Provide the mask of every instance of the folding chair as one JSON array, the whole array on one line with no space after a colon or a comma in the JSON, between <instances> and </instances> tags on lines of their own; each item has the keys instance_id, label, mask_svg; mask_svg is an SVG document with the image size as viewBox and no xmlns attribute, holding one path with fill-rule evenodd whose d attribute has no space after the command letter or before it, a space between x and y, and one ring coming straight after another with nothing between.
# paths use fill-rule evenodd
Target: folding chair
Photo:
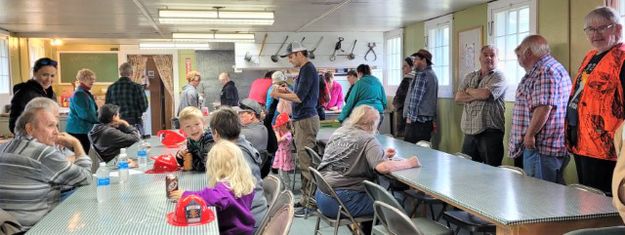
<instances>
[{"instance_id":1,"label":"folding chair","mask_svg":"<svg viewBox=\"0 0 625 235\"><path fill-rule=\"evenodd\" d=\"M284 190L278 195L276 200L270 208L262 222L256 233L258 235L286 235L289 233L292 223L294 215L294 200L293 195L289 190Z\"/></svg>"},{"instance_id":2,"label":"folding chair","mask_svg":"<svg viewBox=\"0 0 625 235\"><path fill-rule=\"evenodd\" d=\"M455 234L457 234L462 230L467 230L471 235L475 232L490 233L495 233L496 229L495 225L487 221L481 219L465 211L459 210L452 210L443 212L443 217L447 222L447 226L451 228L451 224L456 225ZM515 167L505 166L503 165L499 168L510 171L517 174L524 175L526 174L522 169ZM460 152L456 152L454 156L465 159L469 160L473 159L468 155Z\"/></svg>"},{"instance_id":3,"label":"folding chair","mask_svg":"<svg viewBox=\"0 0 625 235\"><path fill-rule=\"evenodd\" d=\"M593 228L581 229L569 232L564 235L620 235L625 234L625 226L612 226L614 227Z\"/></svg>"},{"instance_id":4,"label":"folding chair","mask_svg":"<svg viewBox=\"0 0 625 235\"><path fill-rule=\"evenodd\" d=\"M431 142L423 140L419 141L415 144L418 146L428 148L432 148L432 146Z\"/></svg>"},{"instance_id":5,"label":"folding chair","mask_svg":"<svg viewBox=\"0 0 625 235\"><path fill-rule=\"evenodd\" d=\"M382 187L372 182L365 180L363 183L367 193L376 203L380 202L392 207L399 211L404 217L406 217L411 224L419 228L419 230L423 232L418 234L447 235L451 235L452 231L445 226L439 223L423 217L415 218L411 219L407 217L406 211L402 207L391 194ZM373 231L377 231L376 234L393 234L392 230L384 229L389 222L381 221L384 226L376 225L378 216L374 216L373 224L374 226ZM405 233L406 231L402 231L402 233L394 233L397 234L415 234L413 233Z\"/></svg>"},{"instance_id":6,"label":"folding chair","mask_svg":"<svg viewBox=\"0 0 625 235\"><path fill-rule=\"evenodd\" d=\"M281 180L277 177L273 175L267 175L263 180L263 185L264 195L266 198L268 202L268 206L271 207L275 201L278 196L279 193L282 189L282 184Z\"/></svg>"},{"instance_id":7,"label":"folding chair","mask_svg":"<svg viewBox=\"0 0 625 235\"><path fill-rule=\"evenodd\" d=\"M497 167L511 172L514 173L525 176L526 174L526 172L522 169L518 167L506 165L501 165Z\"/></svg>"},{"instance_id":8,"label":"folding chair","mask_svg":"<svg viewBox=\"0 0 625 235\"><path fill-rule=\"evenodd\" d=\"M315 235L319 234L319 229L320 221L322 220L334 228L334 235L337 235L339 226L345 225L354 233L364 234L361 227L360 223L365 222L372 221L374 217L370 216L358 217L353 217L344 204L340 199L333 188L329 184L317 170L309 166L309 169L319 190L328 194L337 201L339 205L339 209L335 218L331 218L326 216L318 209L316 210L318 215L314 232ZM354 225L353 231L349 225Z\"/></svg>"},{"instance_id":9,"label":"folding chair","mask_svg":"<svg viewBox=\"0 0 625 235\"><path fill-rule=\"evenodd\" d=\"M403 192L405 196L413 199L416 201L416 205L410 214L411 217L415 217L419 207L423 204L428 207L432 217L434 220L438 221L442 216L443 211L445 211L446 207L446 203L440 200L436 199L429 195L421 191L413 189L409 189L404 191ZM417 146L428 148L431 148L431 142L423 140L416 143ZM444 207L437 215L434 210L434 204L440 204Z\"/></svg>"},{"instance_id":10,"label":"folding chair","mask_svg":"<svg viewBox=\"0 0 625 235\"><path fill-rule=\"evenodd\" d=\"M596 193L597 194L606 196L606 193L600 190L599 189L584 185L580 184L570 184L569 187L571 187L584 191L592 193Z\"/></svg>"},{"instance_id":11,"label":"folding chair","mask_svg":"<svg viewBox=\"0 0 625 235\"><path fill-rule=\"evenodd\" d=\"M98 152L93 145L92 143L88 152L88 156L91 158L92 164L91 171L94 175L99 167L99 163L102 162L103 162L103 160Z\"/></svg>"}]
</instances>

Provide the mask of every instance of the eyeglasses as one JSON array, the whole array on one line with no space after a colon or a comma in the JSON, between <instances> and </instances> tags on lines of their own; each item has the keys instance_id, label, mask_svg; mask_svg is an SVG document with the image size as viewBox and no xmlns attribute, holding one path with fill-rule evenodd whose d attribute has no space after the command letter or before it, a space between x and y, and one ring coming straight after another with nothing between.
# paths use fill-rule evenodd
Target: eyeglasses
<instances>
[{"instance_id":1,"label":"eyeglasses","mask_svg":"<svg viewBox=\"0 0 625 235\"><path fill-rule=\"evenodd\" d=\"M589 26L583 29L585 33L589 35L593 33L593 32L596 33L601 34L605 33L608 29L610 29L614 27L614 24L607 24L609 25L605 25L596 27L591 27Z\"/></svg>"}]
</instances>

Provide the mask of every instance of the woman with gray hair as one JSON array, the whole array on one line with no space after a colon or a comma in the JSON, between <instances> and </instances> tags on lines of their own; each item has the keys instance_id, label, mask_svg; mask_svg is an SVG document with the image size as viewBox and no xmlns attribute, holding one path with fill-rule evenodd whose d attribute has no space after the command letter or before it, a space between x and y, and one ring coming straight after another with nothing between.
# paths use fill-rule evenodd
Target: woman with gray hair
<instances>
[{"instance_id":1,"label":"woman with gray hair","mask_svg":"<svg viewBox=\"0 0 625 235\"><path fill-rule=\"evenodd\" d=\"M578 177L581 184L597 188L605 192L611 192L611 181L617 158L616 151L613 143L615 131L625 119L624 99L625 81L625 46L621 41L622 26L620 17L617 11L608 7L600 7L591 11L585 18L584 31L593 49L588 52L578 70L577 76L573 78L573 87L567 108L565 131L567 148L574 156L576 164Z\"/></svg>"},{"instance_id":2,"label":"woman with gray hair","mask_svg":"<svg viewBox=\"0 0 625 235\"><path fill-rule=\"evenodd\" d=\"M79 83L79 85L70 99L69 114L67 121L67 126L65 131L69 134L77 138L81 143L85 152L88 152L90 148L90 142L87 135L89 131L93 128L93 125L98 123L97 114L97 107L94 96L90 92L96 80L96 76L94 72L88 69L82 69L77 72L76 78Z\"/></svg>"},{"instance_id":3,"label":"woman with gray hair","mask_svg":"<svg viewBox=\"0 0 625 235\"><path fill-rule=\"evenodd\" d=\"M416 156L411 157L404 160L396 161L389 160L395 155L395 150L391 148L384 149L375 137L380 116L378 110L368 105L360 105L353 110L343 126L333 133L328 142L321 162L318 169L324 178L337 193L340 199L347 204L347 209L354 217L373 215L373 201L367 194L362 183L365 180L375 181L377 177L376 173L385 174L395 171L410 168L419 167L420 164ZM339 203L327 192L317 189L316 198L319 210L328 217L333 218L337 215ZM371 223L363 223L362 227L365 234L369 234L371 229Z\"/></svg>"}]
</instances>

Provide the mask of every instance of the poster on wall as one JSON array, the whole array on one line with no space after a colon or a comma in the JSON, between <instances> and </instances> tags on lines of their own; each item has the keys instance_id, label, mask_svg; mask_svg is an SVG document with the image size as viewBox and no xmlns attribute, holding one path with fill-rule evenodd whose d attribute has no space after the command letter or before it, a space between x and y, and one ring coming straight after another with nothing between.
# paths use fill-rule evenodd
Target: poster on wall
<instances>
[{"instance_id":1,"label":"poster on wall","mask_svg":"<svg viewBox=\"0 0 625 235\"><path fill-rule=\"evenodd\" d=\"M482 26L458 32L458 43L459 53L458 58L459 62L458 75L459 80L462 81L468 73L477 70L480 66L479 58L480 54L480 50L482 46L482 42L481 38L482 34Z\"/></svg>"}]
</instances>

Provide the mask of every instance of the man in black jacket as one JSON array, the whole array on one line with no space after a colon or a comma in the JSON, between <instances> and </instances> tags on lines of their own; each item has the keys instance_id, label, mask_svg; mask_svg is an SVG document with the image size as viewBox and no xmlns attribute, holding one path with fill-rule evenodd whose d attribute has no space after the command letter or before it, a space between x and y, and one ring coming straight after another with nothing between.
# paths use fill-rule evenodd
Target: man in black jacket
<instances>
[{"instance_id":1,"label":"man in black jacket","mask_svg":"<svg viewBox=\"0 0 625 235\"><path fill-rule=\"evenodd\" d=\"M236 87L234 82L230 80L229 74L225 72L224 72L220 74L218 78L221 84L223 84L223 87L221 91L220 97L220 101L222 106L228 106L232 107L240 105L239 104L239 100L238 91Z\"/></svg>"},{"instance_id":2,"label":"man in black jacket","mask_svg":"<svg viewBox=\"0 0 625 235\"><path fill-rule=\"evenodd\" d=\"M13 87L13 93L14 95L11 101L11 109L9 121L9 128L12 133L14 133L15 124L17 119L22 113L27 103L31 100L38 97L46 97L56 101L56 96L51 86L55 78L57 70L57 62L49 58L40 58L35 63L33 70L33 78L25 82L18 84Z\"/></svg>"}]
</instances>

